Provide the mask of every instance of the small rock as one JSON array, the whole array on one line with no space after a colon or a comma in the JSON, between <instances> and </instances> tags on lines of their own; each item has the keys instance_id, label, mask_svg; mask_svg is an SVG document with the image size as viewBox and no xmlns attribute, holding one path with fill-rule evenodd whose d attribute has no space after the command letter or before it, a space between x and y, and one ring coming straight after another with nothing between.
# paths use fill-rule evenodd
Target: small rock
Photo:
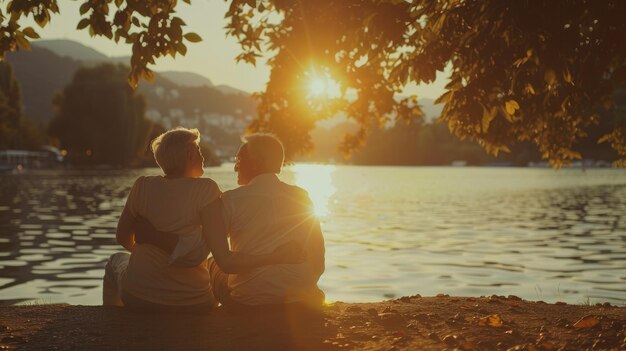
<instances>
[{"instance_id":1,"label":"small rock","mask_svg":"<svg viewBox=\"0 0 626 351\"><path fill-rule=\"evenodd\" d=\"M599 323L599 319L595 316L591 315L588 315L583 317L579 320L573 325L576 328L591 328L595 326Z\"/></svg>"},{"instance_id":2,"label":"small rock","mask_svg":"<svg viewBox=\"0 0 626 351\"><path fill-rule=\"evenodd\" d=\"M354 313L362 312L364 310L360 307L356 306L350 306L345 309L345 312Z\"/></svg>"},{"instance_id":3,"label":"small rock","mask_svg":"<svg viewBox=\"0 0 626 351\"><path fill-rule=\"evenodd\" d=\"M371 308L367 310L368 315L373 316L371 317L376 317L378 316L378 312L373 308Z\"/></svg>"},{"instance_id":4,"label":"small rock","mask_svg":"<svg viewBox=\"0 0 626 351\"><path fill-rule=\"evenodd\" d=\"M438 298L445 298L450 296L447 294L439 293L435 296Z\"/></svg>"},{"instance_id":5,"label":"small rock","mask_svg":"<svg viewBox=\"0 0 626 351\"><path fill-rule=\"evenodd\" d=\"M440 340L439 336L434 332L432 332L428 334L428 337L431 339L436 340Z\"/></svg>"},{"instance_id":6,"label":"small rock","mask_svg":"<svg viewBox=\"0 0 626 351\"><path fill-rule=\"evenodd\" d=\"M399 299L402 302L406 303L410 303L411 301L410 297L406 296L404 296Z\"/></svg>"},{"instance_id":7,"label":"small rock","mask_svg":"<svg viewBox=\"0 0 626 351\"><path fill-rule=\"evenodd\" d=\"M387 307L383 310L383 313L396 313L396 309L395 311L392 307L389 306Z\"/></svg>"},{"instance_id":8,"label":"small rock","mask_svg":"<svg viewBox=\"0 0 626 351\"><path fill-rule=\"evenodd\" d=\"M555 302L555 305L567 305L567 303L562 301L559 301Z\"/></svg>"},{"instance_id":9,"label":"small rock","mask_svg":"<svg viewBox=\"0 0 626 351\"><path fill-rule=\"evenodd\" d=\"M520 297L513 295L508 295L508 297L507 298L511 300L521 301L522 299Z\"/></svg>"},{"instance_id":10,"label":"small rock","mask_svg":"<svg viewBox=\"0 0 626 351\"><path fill-rule=\"evenodd\" d=\"M489 296L488 303L501 303L501 302L498 296L494 295L493 294L490 298Z\"/></svg>"},{"instance_id":11,"label":"small rock","mask_svg":"<svg viewBox=\"0 0 626 351\"><path fill-rule=\"evenodd\" d=\"M445 343L450 346L456 344L457 342L458 336L454 335L447 335L441 340Z\"/></svg>"},{"instance_id":12,"label":"small rock","mask_svg":"<svg viewBox=\"0 0 626 351\"><path fill-rule=\"evenodd\" d=\"M505 334L510 335L515 337L519 336L519 333L516 331L512 329L505 331Z\"/></svg>"}]
</instances>

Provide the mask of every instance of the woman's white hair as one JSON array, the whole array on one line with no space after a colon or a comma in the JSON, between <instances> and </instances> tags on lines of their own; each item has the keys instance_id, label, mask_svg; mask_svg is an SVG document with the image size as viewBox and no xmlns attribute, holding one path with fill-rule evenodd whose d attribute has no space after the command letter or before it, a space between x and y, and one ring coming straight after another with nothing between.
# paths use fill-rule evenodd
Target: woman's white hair
<instances>
[{"instance_id":1,"label":"woman's white hair","mask_svg":"<svg viewBox=\"0 0 626 351\"><path fill-rule=\"evenodd\" d=\"M151 148L153 152L155 160L166 176L178 176L184 173L187 166L187 160L186 153L190 145L199 145L200 139L200 134L198 129L189 129L181 127L167 131L154 139L151 144Z\"/></svg>"},{"instance_id":2,"label":"woman's white hair","mask_svg":"<svg viewBox=\"0 0 626 351\"><path fill-rule=\"evenodd\" d=\"M245 143L248 155L263 171L275 173L280 173L285 157L283 144L275 135L267 133L257 133L248 135L242 137L242 141Z\"/></svg>"}]
</instances>

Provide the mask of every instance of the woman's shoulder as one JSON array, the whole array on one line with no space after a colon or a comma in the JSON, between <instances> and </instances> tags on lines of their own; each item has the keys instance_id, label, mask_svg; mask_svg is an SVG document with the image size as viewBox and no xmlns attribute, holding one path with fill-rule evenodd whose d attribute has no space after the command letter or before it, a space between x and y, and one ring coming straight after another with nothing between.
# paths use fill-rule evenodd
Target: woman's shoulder
<instances>
[{"instance_id":1,"label":"woman's shoulder","mask_svg":"<svg viewBox=\"0 0 626 351\"><path fill-rule=\"evenodd\" d=\"M218 196L222 193L217 183L213 179L209 178L194 178L190 180L193 185L194 190L201 194L203 196L208 196L213 197Z\"/></svg>"},{"instance_id":2,"label":"woman's shoulder","mask_svg":"<svg viewBox=\"0 0 626 351\"><path fill-rule=\"evenodd\" d=\"M217 184L213 179L209 178L192 178L191 181L198 185L198 186L212 188L219 188Z\"/></svg>"}]
</instances>

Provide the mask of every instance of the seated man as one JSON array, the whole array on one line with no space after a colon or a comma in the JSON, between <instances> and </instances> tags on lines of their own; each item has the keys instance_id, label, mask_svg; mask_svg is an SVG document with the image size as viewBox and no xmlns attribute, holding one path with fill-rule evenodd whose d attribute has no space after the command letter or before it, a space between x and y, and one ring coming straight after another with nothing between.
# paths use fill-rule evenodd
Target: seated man
<instances>
[{"instance_id":1,"label":"seated man","mask_svg":"<svg viewBox=\"0 0 626 351\"><path fill-rule=\"evenodd\" d=\"M238 153L235 167L240 187L223 193L220 201L216 201L206 214L208 223L222 223L203 229L203 234L212 249L213 259L209 259L209 271L214 297L224 305L238 309L252 306L296 303L319 307L324 300L324 294L316 285L324 269L324 241L319 222L313 214L312 202L305 190L285 183L278 179L284 160L284 150L282 144L275 136L267 134L254 134L246 137ZM220 269L216 262L223 268L224 253L229 254L227 236L230 237L231 251L251 255L264 255L270 253L278 247L293 240L303 243L306 257L303 263L263 266L241 274L227 274L236 272ZM139 234L170 252L174 246L172 238L167 245L167 234L158 232L154 229L136 228Z\"/></svg>"}]
</instances>

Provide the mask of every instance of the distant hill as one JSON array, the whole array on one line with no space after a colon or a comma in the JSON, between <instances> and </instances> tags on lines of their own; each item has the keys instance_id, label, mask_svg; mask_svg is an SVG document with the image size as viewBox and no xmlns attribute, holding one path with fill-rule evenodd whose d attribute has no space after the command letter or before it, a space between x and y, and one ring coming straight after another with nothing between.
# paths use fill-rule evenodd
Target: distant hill
<instances>
[{"instance_id":1,"label":"distant hill","mask_svg":"<svg viewBox=\"0 0 626 351\"><path fill-rule=\"evenodd\" d=\"M159 71L158 74L175 83L181 86L190 87L213 86L213 83L207 78L199 74L190 72L174 71Z\"/></svg>"},{"instance_id":2,"label":"distant hill","mask_svg":"<svg viewBox=\"0 0 626 351\"><path fill-rule=\"evenodd\" d=\"M20 85L22 100L24 108L24 112L27 117L39 122L46 122L52 118L53 114L52 102L56 94L62 90L71 80L74 74L82 64L80 62L67 57L62 57L47 49L34 45L31 52L12 52L7 54L6 61L13 66L14 74Z\"/></svg>"},{"instance_id":3,"label":"distant hill","mask_svg":"<svg viewBox=\"0 0 626 351\"><path fill-rule=\"evenodd\" d=\"M39 40L32 43L34 47L44 48L62 57L68 57L78 61L93 61L108 62L111 58L103 53L74 41L60 39L58 40Z\"/></svg>"},{"instance_id":4,"label":"distant hill","mask_svg":"<svg viewBox=\"0 0 626 351\"><path fill-rule=\"evenodd\" d=\"M129 65L130 61L130 56L125 56L111 57L94 49L72 40L57 39L55 40L40 40L33 42L33 46L47 49L62 57L67 57L80 62L88 66L104 63L109 63ZM213 85L210 79L202 75L193 72L179 71L162 71L157 74L180 86L187 87L198 87L205 86L212 87ZM250 95L247 92L225 85L221 85L216 88L225 94L241 94Z\"/></svg>"},{"instance_id":5,"label":"distant hill","mask_svg":"<svg viewBox=\"0 0 626 351\"><path fill-rule=\"evenodd\" d=\"M95 64L122 62L127 65L128 58L111 58L97 51L78 43L66 40L36 41L31 52L12 52L7 55L7 62L13 66L15 76L20 84L25 116L44 124L53 117L53 99L72 79L76 71L82 66L91 66ZM230 115L236 118L254 115L256 106L249 94L233 88L222 86L218 88L213 86L209 79L194 73L182 72L165 72L165 74L157 73L155 81L151 83L141 81L138 91L146 98L148 111L159 111L162 117L169 115L171 110L182 111L185 115L210 114ZM194 86L188 86L189 82L195 82Z\"/></svg>"},{"instance_id":6,"label":"distant hill","mask_svg":"<svg viewBox=\"0 0 626 351\"><path fill-rule=\"evenodd\" d=\"M216 88L225 94L237 94L247 95L251 94L247 92L236 88L230 87L232 86L225 85L221 84L223 85L218 85L214 87Z\"/></svg>"}]
</instances>

